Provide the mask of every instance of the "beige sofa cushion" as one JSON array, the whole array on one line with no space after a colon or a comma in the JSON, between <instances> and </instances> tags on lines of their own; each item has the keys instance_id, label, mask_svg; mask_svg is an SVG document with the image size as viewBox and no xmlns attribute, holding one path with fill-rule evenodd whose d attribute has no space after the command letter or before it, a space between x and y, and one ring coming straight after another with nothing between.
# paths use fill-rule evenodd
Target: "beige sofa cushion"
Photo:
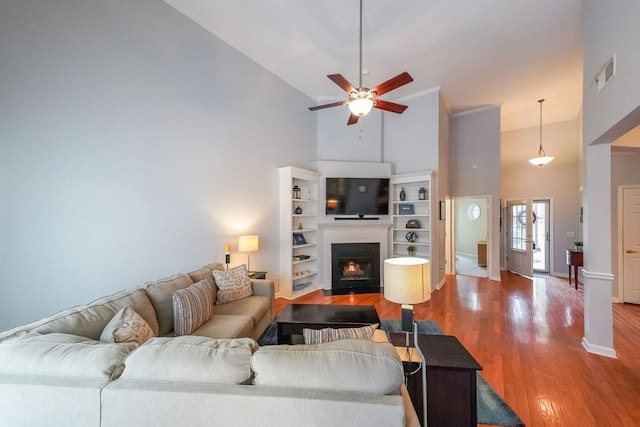
<instances>
[{"instance_id":1,"label":"beige sofa cushion","mask_svg":"<svg viewBox=\"0 0 640 427\"><path fill-rule=\"evenodd\" d=\"M112 295L100 298L88 304L67 309L48 317L12 330L11 335L20 335L32 331L44 334L48 334L57 332L86 337L98 341L104 328L118 311L127 305L131 305L134 310L142 316L151 327L156 335L158 331L158 324L155 311L147 295L143 289L133 289L118 292Z\"/></svg>"},{"instance_id":2,"label":"beige sofa cushion","mask_svg":"<svg viewBox=\"0 0 640 427\"><path fill-rule=\"evenodd\" d=\"M245 337L251 336L254 329L254 323L251 316L243 315L214 315L199 328L193 331L191 335L213 338L226 339Z\"/></svg>"},{"instance_id":3,"label":"beige sofa cushion","mask_svg":"<svg viewBox=\"0 0 640 427\"><path fill-rule=\"evenodd\" d=\"M193 284L189 276L183 275L175 275L170 277L146 284L145 289L155 310L159 327L159 331L158 336L164 336L168 335L172 332L174 327L173 304L172 293L177 290L185 288Z\"/></svg>"},{"instance_id":4,"label":"beige sofa cushion","mask_svg":"<svg viewBox=\"0 0 640 427\"><path fill-rule=\"evenodd\" d=\"M314 389L383 394L399 394L404 377L402 364L395 349L391 344L360 340L343 340L316 345L295 345L265 346L256 351L252 359L252 368L255 374L253 383L257 385Z\"/></svg>"},{"instance_id":5,"label":"beige sofa cushion","mask_svg":"<svg viewBox=\"0 0 640 427\"><path fill-rule=\"evenodd\" d=\"M172 293L174 316L174 332L175 336L189 335L194 330L211 318L213 307L213 293L212 288L207 279L204 279L186 288L178 290Z\"/></svg>"},{"instance_id":6,"label":"beige sofa cushion","mask_svg":"<svg viewBox=\"0 0 640 427\"><path fill-rule=\"evenodd\" d=\"M196 283L206 278L212 287L213 295L213 301L215 305L217 289L215 285L215 281L213 277L212 271L215 269L223 270L223 265L219 263L212 263L208 264L201 268L192 272L188 273L189 276L194 283Z\"/></svg>"},{"instance_id":7,"label":"beige sofa cushion","mask_svg":"<svg viewBox=\"0 0 640 427\"><path fill-rule=\"evenodd\" d=\"M193 336L184 336L173 338L154 338L146 343L128 357L125 363L126 367L121 378L127 380L171 381L181 382L231 384L239 384L247 382L251 377L251 356L259 346L253 339L247 338L224 340Z\"/></svg>"},{"instance_id":8,"label":"beige sofa cushion","mask_svg":"<svg viewBox=\"0 0 640 427\"><path fill-rule=\"evenodd\" d=\"M59 333L43 335L32 333L0 344L0 375L17 375L72 378L81 379L115 379L119 377L124 367L124 360L138 345L134 343L107 343L91 340L83 337Z\"/></svg>"},{"instance_id":9,"label":"beige sofa cushion","mask_svg":"<svg viewBox=\"0 0 640 427\"><path fill-rule=\"evenodd\" d=\"M270 310L272 300L267 297L254 295L249 297L227 303L214 306L213 311L214 314L223 315L244 315L251 316L255 327Z\"/></svg>"},{"instance_id":10,"label":"beige sofa cushion","mask_svg":"<svg viewBox=\"0 0 640 427\"><path fill-rule=\"evenodd\" d=\"M156 336L148 324L132 307L128 305L116 313L112 319L107 325L100 336L100 341L121 343L122 342L135 342L139 345Z\"/></svg>"}]
</instances>

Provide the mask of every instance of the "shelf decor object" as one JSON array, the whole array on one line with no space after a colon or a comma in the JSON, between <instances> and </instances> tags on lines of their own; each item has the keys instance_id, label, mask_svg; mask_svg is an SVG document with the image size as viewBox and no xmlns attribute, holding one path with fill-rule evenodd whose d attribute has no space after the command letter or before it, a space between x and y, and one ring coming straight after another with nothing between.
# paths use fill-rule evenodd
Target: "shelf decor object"
<instances>
[{"instance_id":1,"label":"shelf decor object","mask_svg":"<svg viewBox=\"0 0 640 427\"><path fill-rule=\"evenodd\" d=\"M414 214L414 205L409 203L401 203L403 204L399 204L398 209L400 215L410 215Z\"/></svg>"},{"instance_id":2,"label":"shelf decor object","mask_svg":"<svg viewBox=\"0 0 640 427\"><path fill-rule=\"evenodd\" d=\"M239 237L238 251L243 252L247 252L247 271L251 272L250 263L250 253L253 252L258 251L259 247L259 237L256 235L245 235Z\"/></svg>"},{"instance_id":3,"label":"shelf decor object","mask_svg":"<svg viewBox=\"0 0 640 427\"><path fill-rule=\"evenodd\" d=\"M292 195L293 199L301 199L301 190L299 186L298 185L294 185L292 189Z\"/></svg>"},{"instance_id":4,"label":"shelf decor object","mask_svg":"<svg viewBox=\"0 0 640 427\"><path fill-rule=\"evenodd\" d=\"M427 198L427 191L425 187L420 187L419 191L418 192L418 199L421 200L426 200Z\"/></svg>"}]
</instances>

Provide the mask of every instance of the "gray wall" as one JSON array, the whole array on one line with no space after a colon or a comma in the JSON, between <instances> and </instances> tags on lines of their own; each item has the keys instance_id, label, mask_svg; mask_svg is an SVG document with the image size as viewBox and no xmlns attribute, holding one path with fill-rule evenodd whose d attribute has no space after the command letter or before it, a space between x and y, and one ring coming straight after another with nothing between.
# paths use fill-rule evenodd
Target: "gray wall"
<instances>
[{"instance_id":1,"label":"gray wall","mask_svg":"<svg viewBox=\"0 0 640 427\"><path fill-rule=\"evenodd\" d=\"M528 163L528 158L533 157L536 153L539 142L539 127L535 127L502 133L503 156L510 160L503 162L502 169L501 194L504 201L512 199L551 199L551 233L552 239L550 272L555 275L568 276L565 249L573 246L573 241L582 240L582 225L579 220L579 212L582 205L579 177L580 163L579 149L581 145L579 138L579 121L567 121L552 124L545 124L543 130L543 145L548 154L557 156L552 162L542 167L534 166ZM567 236L568 233L573 233L574 237ZM527 146L528 150L522 149Z\"/></svg>"},{"instance_id":2,"label":"gray wall","mask_svg":"<svg viewBox=\"0 0 640 427\"><path fill-rule=\"evenodd\" d=\"M252 267L276 272L278 264L278 188L277 167L290 164L303 166L316 158L316 117L307 110L310 100L161 1L102 0L8 1L0 4L0 330L42 317L55 311L151 280L196 268L208 262L223 260L224 242L232 243L232 264L245 263L246 255L237 253L237 235L248 233L260 234L260 251L252 255Z\"/></svg>"},{"instance_id":3,"label":"gray wall","mask_svg":"<svg viewBox=\"0 0 640 427\"><path fill-rule=\"evenodd\" d=\"M488 274L491 279L500 280L500 167L500 107L495 106L459 115L453 117L451 129L450 186L452 197L490 196L491 209L489 231L488 264Z\"/></svg>"}]
</instances>

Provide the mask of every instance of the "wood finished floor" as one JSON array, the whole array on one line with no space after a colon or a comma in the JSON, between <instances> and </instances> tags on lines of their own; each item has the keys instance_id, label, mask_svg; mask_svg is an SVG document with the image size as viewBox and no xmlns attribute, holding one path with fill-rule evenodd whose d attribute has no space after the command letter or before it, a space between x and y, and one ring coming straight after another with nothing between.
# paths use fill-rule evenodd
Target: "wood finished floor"
<instances>
[{"instance_id":1,"label":"wood finished floor","mask_svg":"<svg viewBox=\"0 0 640 427\"><path fill-rule=\"evenodd\" d=\"M535 277L533 281L508 273L503 273L501 282L466 276L448 276L445 286L433 293L430 301L414 306L416 320L435 320L447 334L456 335L483 367L482 375L515 411L527 426L640 426L640 306L625 304L613 304L614 328L614 345L618 358L613 359L588 353L582 348L584 306L583 293L569 286L567 279L552 277ZM320 290L292 301L278 297L276 304L277 314L289 303L354 304L375 305L381 318L400 318L400 306L385 300L381 294L324 296Z\"/></svg>"}]
</instances>

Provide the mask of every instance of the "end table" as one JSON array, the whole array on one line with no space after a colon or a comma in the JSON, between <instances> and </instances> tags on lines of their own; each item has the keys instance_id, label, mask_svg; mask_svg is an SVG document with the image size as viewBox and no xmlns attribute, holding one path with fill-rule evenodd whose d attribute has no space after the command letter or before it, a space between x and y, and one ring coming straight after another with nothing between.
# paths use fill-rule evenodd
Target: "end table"
<instances>
[{"instance_id":1,"label":"end table","mask_svg":"<svg viewBox=\"0 0 640 427\"><path fill-rule=\"evenodd\" d=\"M455 336L418 334L418 342L425 359L427 383L427 423L428 427L447 426L477 426L477 404L476 371L483 369ZM407 388L419 418L421 425L425 425L422 407L422 376L417 374L408 377ZM390 333L390 339L402 358L406 354L405 339L405 333ZM412 351L414 361L403 360L406 369L415 369L415 357L419 357L418 351ZM414 344L412 337L410 346Z\"/></svg>"}]
</instances>

